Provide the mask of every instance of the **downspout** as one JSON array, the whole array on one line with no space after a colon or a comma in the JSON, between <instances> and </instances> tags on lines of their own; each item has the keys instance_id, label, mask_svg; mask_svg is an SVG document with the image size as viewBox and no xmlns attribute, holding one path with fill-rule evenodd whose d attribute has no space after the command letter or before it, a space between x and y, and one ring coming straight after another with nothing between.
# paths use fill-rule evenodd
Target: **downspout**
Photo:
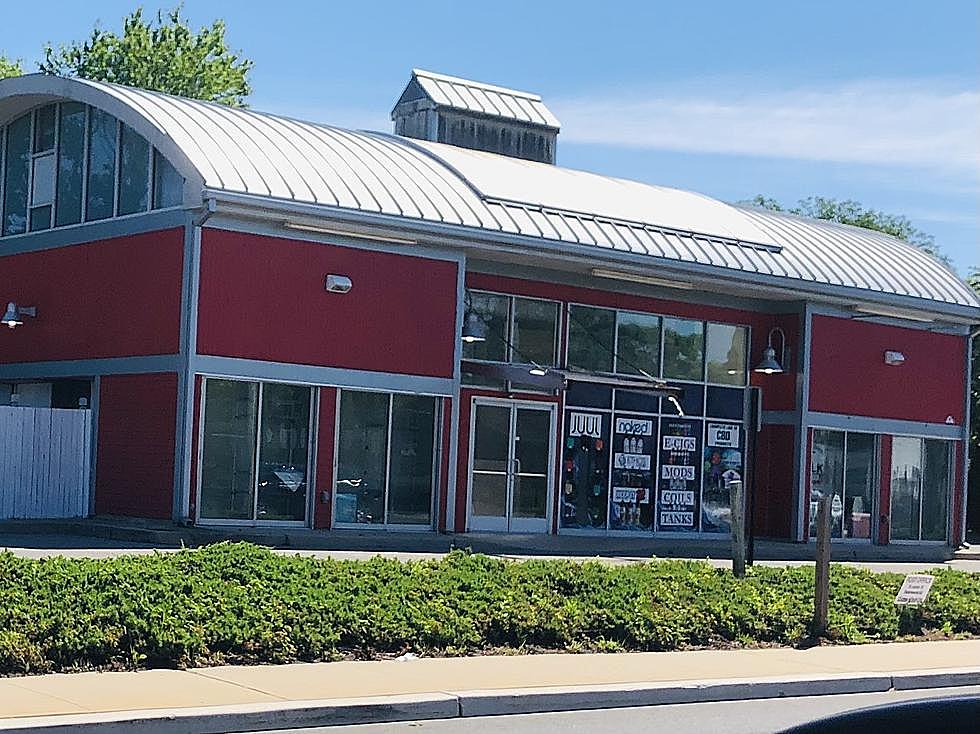
<instances>
[{"instance_id":1,"label":"downspout","mask_svg":"<svg viewBox=\"0 0 980 734\"><path fill-rule=\"evenodd\" d=\"M974 339L980 334L980 325L970 331L967 338L966 361L966 395L964 419L964 455L962 475L962 493L961 510L962 514L959 540L958 545L962 546L966 544L968 504L969 489L968 484L970 464L970 442L972 403L973 359L972 361Z\"/></svg>"},{"instance_id":2,"label":"downspout","mask_svg":"<svg viewBox=\"0 0 980 734\"><path fill-rule=\"evenodd\" d=\"M181 369L184 392L183 398L182 451L181 480L180 523L185 524L193 524L194 518L190 508L192 466L195 458L192 454L194 428L195 392L194 366L196 354L196 346L201 238L202 227L217 211L217 203L215 197L209 196L203 199L200 213L190 220L191 232L190 261L188 265L187 294L187 308L184 314L184 332L187 338L183 355Z\"/></svg>"}]
</instances>

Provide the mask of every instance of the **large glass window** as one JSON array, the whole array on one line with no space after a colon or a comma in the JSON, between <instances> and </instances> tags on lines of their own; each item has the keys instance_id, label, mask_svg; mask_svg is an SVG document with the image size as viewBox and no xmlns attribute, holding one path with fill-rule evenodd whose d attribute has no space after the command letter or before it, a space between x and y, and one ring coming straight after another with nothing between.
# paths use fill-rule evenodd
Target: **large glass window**
<instances>
[{"instance_id":1,"label":"large glass window","mask_svg":"<svg viewBox=\"0 0 980 734\"><path fill-rule=\"evenodd\" d=\"M77 103L62 103L60 112L57 187L57 202L55 220L55 225L60 226L80 223L82 214L82 203L86 109L84 105Z\"/></svg>"},{"instance_id":2,"label":"large glass window","mask_svg":"<svg viewBox=\"0 0 980 734\"><path fill-rule=\"evenodd\" d=\"M335 523L392 524L430 525L434 480L435 427L437 414L435 398L342 390L340 404L335 509Z\"/></svg>"},{"instance_id":3,"label":"large glass window","mask_svg":"<svg viewBox=\"0 0 980 734\"><path fill-rule=\"evenodd\" d=\"M832 496L832 507L831 536L835 538L841 537L841 523L843 511L844 477L844 432L815 429L813 435L811 462L810 505L810 525L809 532L811 539L817 536L817 524L819 503L824 496Z\"/></svg>"},{"instance_id":4,"label":"large glass window","mask_svg":"<svg viewBox=\"0 0 980 734\"><path fill-rule=\"evenodd\" d=\"M746 381L747 329L743 327L714 323L708 323L707 328L707 382L731 385L744 385Z\"/></svg>"},{"instance_id":5,"label":"large glass window","mask_svg":"<svg viewBox=\"0 0 980 734\"><path fill-rule=\"evenodd\" d=\"M3 211L3 223L2 232L4 236L24 233L27 229L28 185L31 154L31 115L26 115L7 125L4 162Z\"/></svg>"},{"instance_id":6,"label":"large glass window","mask_svg":"<svg viewBox=\"0 0 980 734\"><path fill-rule=\"evenodd\" d=\"M307 477L309 454L311 390L307 387L282 384L267 384L263 386L260 428L257 520L304 520L306 515Z\"/></svg>"},{"instance_id":7,"label":"large glass window","mask_svg":"<svg viewBox=\"0 0 980 734\"><path fill-rule=\"evenodd\" d=\"M204 428L200 485L200 518L205 519L250 519L253 513L255 474L255 446L258 403L258 387L256 383L208 379L206 383L204 403Z\"/></svg>"},{"instance_id":8,"label":"large glass window","mask_svg":"<svg viewBox=\"0 0 980 734\"><path fill-rule=\"evenodd\" d=\"M616 371L625 374L655 376L659 374L660 346L660 317L647 314L628 312L619 312L617 328Z\"/></svg>"},{"instance_id":9,"label":"large glass window","mask_svg":"<svg viewBox=\"0 0 980 734\"><path fill-rule=\"evenodd\" d=\"M0 164L1 219L0 237L102 219L180 205L183 194L183 179L168 161L134 130L103 111L75 102L66 102L39 107L0 129L0 140L7 149Z\"/></svg>"},{"instance_id":10,"label":"large glass window","mask_svg":"<svg viewBox=\"0 0 980 734\"><path fill-rule=\"evenodd\" d=\"M200 518L207 520L236 520L258 522L276 520L303 521L306 516L309 464L311 387L216 379L207 379L205 383L202 458L200 473Z\"/></svg>"},{"instance_id":11,"label":"large glass window","mask_svg":"<svg viewBox=\"0 0 980 734\"><path fill-rule=\"evenodd\" d=\"M704 322L685 319L671 318L664 318L663 323L664 340L663 377L686 380L703 380L704 342Z\"/></svg>"},{"instance_id":12,"label":"large glass window","mask_svg":"<svg viewBox=\"0 0 980 734\"><path fill-rule=\"evenodd\" d=\"M507 344L507 337L509 329L509 298L501 295L477 292L467 292L467 308L486 326L486 336L483 341L463 343L463 353L465 359L506 362L508 353Z\"/></svg>"},{"instance_id":13,"label":"large glass window","mask_svg":"<svg viewBox=\"0 0 980 734\"><path fill-rule=\"evenodd\" d=\"M568 367L597 372L613 372L614 350L616 327L616 312L611 310L577 305L571 305L569 311Z\"/></svg>"},{"instance_id":14,"label":"large glass window","mask_svg":"<svg viewBox=\"0 0 980 734\"><path fill-rule=\"evenodd\" d=\"M120 169L117 213L121 216L147 210L149 201L149 153L150 147L147 141L124 123L121 127L120 152Z\"/></svg>"},{"instance_id":15,"label":"large glass window","mask_svg":"<svg viewBox=\"0 0 980 734\"><path fill-rule=\"evenodd\" d=\"M558 307L558 303L532 299L514 298L513 304L514 310L513 337L512 342L514 347L511 361L521 363L534 363L544 366L554 366L556 362Z\"/></svg>"},{"instance_id":16,"label":"large glass window","mask_svg":"<svg viewBox=\"0 0 980 734\"><path fill-rule=\"evenodd\" d=\"M842 522L841 537L866 540L871 540L871 532L877 474L876 469L877 463L876 440L874 434L856 433L846 433L846 440L843 513Z\"/></svg>"},{"instance_id":17,"label":"large glass window","mask_svg":"<svg viewBox=\"0 0 980 734\"><path fill-rule=\"evenodd\" d=\"M895 436L892 443L891 482L891 511L890 518L891 540L947 540L947 519L951 480L951 445L948 441Z\"/></svg>"},{"instance_id":18,"label":"large glass window","mask_svg":"<svg viewBox=\"0 0 980 734\"><path fill-rule=\"evenodd\" d=\"M391 469L390 476L388 522L394 524L427 525L431 523L431 514L434 461L436 408L434 399L422 396L394 395L392 399L391 440Z\"/></svg>"},{"instance_id":19,"label":"large glass window","mask_svg":"<svg viewBox=\"0 0 980 734\"><path fill-rule=\"evenodd\" d=\"M118 121L110 115L93 107L90 114L89 129L88 173L87 191L86 221L105 219L114 216L113 204L114 200Z\"/></svg>"}]
</instances>

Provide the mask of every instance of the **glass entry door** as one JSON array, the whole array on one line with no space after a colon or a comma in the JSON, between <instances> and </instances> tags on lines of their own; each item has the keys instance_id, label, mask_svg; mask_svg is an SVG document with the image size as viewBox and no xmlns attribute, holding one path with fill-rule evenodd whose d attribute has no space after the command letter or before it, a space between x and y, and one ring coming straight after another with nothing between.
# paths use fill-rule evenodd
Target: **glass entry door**
<instances>
[{"instance_id":1,"label":"glass entry door","mask_svg":"<svg viewBox=\"0 0 980 734\"><path fill-rule=\"evenodd\" d=\"M518 532L549 532L549 491L553 484L552 477L554 434L554 407L526 404L476 401L473 407L471 437L470 529L479 531Z\"/></svg>"}]
</instances>

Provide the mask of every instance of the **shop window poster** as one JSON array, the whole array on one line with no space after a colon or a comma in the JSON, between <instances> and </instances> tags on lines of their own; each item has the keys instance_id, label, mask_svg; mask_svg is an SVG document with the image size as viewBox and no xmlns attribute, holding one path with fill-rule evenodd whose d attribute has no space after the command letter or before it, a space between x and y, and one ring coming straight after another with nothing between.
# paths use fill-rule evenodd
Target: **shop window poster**
<instances>
[{"instance_id":1,"label":"shop window poster","mask_svg":"<svg viewBox=\"0 0 980 734\"><path fill-rule=\"evenodd\" d=\"M661 424L660 449L660 464L658 480L658 501L657 514L658 530L665 532L697 532L698 526L701 464L700 451L702 425L700 421L663 418Z\"/></svg>"},{"instance_id":2,"label":"shop window poster","mask_svg":"<svg viewBox=\"0 0 980 734\"><path fill-rule=\"evenodd\" d=\"M571 410L567 415L563 443L563 454L560 525L564 528L605 528L608 494L608 483L610 419L608 415Z\"/></svg>"},{"instance_id":3,"label":"shop window poster","mask_svg":"<svg viewBox=\"0 0 980 734\"><path fill-rule=\"evenodd\" d=\"M714 423L708 422L707 427L703 463L702 532L711 533L731 533L731 482L743 481L744 467L742 444L742 430L740 425Z\"/></svg>"},{"instance_id":4,"label":"shop window poster","mask_svg":"<svg viewBox=\"0 0 980 734\"><path fill-rule=\"evenodd\" d=\"M614 421L613 440L612 484L610 508L610 529L651 531L653 527L653 515L654 471L656 466L657 432L655 419L617 415Z\"/></svg>"}]
</instances>

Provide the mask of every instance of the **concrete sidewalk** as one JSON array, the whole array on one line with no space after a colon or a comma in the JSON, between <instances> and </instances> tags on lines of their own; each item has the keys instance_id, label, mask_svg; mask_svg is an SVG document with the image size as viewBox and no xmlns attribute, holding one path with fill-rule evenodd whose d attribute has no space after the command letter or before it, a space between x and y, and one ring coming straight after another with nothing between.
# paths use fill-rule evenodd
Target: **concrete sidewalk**
<instances>
[{"instance_id":1,"label":"concrete sidewalk","mask_svg":"<svg viewBox=\"0 0 980 734\"><path fill-rule=\"evenodd\" d=\"M233 666L187 670L62 674L0 679L0 729L50 733L71 730L76 734L124 730L139 725L144 732L214 732L419 719L790 696L851 693L980 684L980 640L829 647L593 655L542 655L349 662L271 666Z\"/></svg>"}]
</instances>

